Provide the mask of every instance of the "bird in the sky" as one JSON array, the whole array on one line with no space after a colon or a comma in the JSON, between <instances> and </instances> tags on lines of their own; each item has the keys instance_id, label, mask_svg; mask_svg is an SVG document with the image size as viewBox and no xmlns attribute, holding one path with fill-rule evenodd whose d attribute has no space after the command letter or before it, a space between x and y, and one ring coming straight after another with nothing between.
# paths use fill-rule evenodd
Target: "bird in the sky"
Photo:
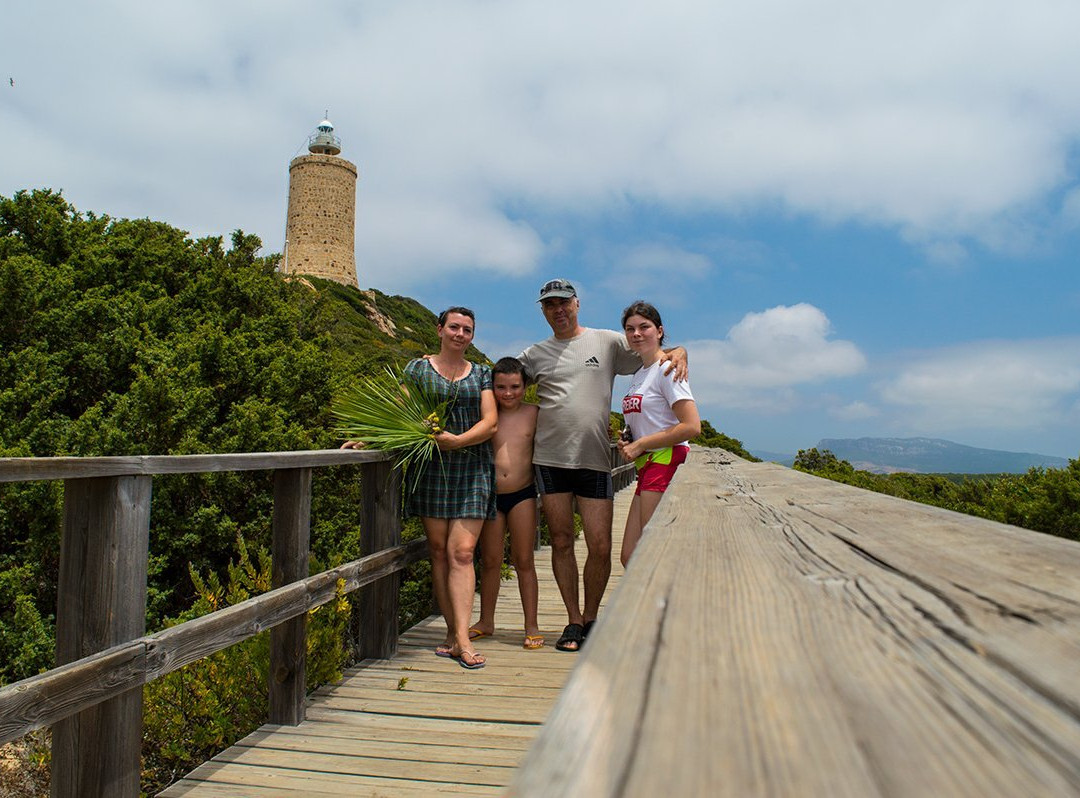
<instances>
[{"instance_id":1,"label":"bird in the sky","mask_svg":"<svg viewBox=\"0 0 1080 798\"><path fill-rule=\"evenodd\" d=\"M9 77L9 82L11 87L14 87L14 81L13 77Z\"/></svg>"}]
</instances>

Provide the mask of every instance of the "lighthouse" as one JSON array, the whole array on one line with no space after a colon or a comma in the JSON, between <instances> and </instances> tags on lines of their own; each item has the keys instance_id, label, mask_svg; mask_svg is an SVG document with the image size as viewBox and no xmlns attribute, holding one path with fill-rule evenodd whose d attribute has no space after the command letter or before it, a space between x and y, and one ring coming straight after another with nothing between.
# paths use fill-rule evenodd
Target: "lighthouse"
<instances>
[{"instance_id":1,"label":"lighthouse","mask_svg":"<svg viewBox=\"0 0 1080 798\"><path fill-rule=\"evenodd\" d=\"M358 172L356 165L341 157L341 143L329 118L324 118L309 137L308 146L309 154L294 158L289 164L289 187L284 254L281 269L282 273L311 275L358 288L355 259L355 201Z\"/></svg>"}]
</instances>

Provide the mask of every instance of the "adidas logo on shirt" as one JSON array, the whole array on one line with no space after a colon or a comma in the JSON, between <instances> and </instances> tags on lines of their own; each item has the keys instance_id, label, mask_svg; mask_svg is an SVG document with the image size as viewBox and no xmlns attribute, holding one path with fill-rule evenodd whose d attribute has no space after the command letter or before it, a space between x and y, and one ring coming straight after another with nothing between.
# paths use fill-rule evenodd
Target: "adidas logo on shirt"
<instances>
[{"instance_id":1,"label":"adidas logo on shirt","mask_svg":"<svg viewBox=\"0 0 1080 798\"><path fill-rule=\"evenodd\" d=\"M586 368L600 368L600 363L596 356L592 356L586 360L584 364Z\"/></svg>"}]
</instances>

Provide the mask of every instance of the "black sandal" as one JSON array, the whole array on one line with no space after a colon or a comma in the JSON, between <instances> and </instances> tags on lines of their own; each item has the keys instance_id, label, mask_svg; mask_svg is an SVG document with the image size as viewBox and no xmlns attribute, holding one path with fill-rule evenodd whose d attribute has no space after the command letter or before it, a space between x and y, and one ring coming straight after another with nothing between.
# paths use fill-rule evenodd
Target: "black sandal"
<instances>
[{"instance_id":1,"label":"black sandal","mask_svg":"<svg viewBox=\"0 0 1080 798\"><path fill-rule=\"evenodd\" d=\"M583 639L582 642L585 642L589 636L596 621L595 619L584 622L582 636Z\"/></svg>"},{"instance_id":2,"label":"black sandal","mask_svg":"<svg viewBox=\"0 0 1080 798\"><path fill-rule=\"evenodd\" d=\"M571 623L564 628L562 635L555 644L556 649L561 651L574 652L579 651L584 639L584 629L581 624Z\"/></svg>"}]
</instances>

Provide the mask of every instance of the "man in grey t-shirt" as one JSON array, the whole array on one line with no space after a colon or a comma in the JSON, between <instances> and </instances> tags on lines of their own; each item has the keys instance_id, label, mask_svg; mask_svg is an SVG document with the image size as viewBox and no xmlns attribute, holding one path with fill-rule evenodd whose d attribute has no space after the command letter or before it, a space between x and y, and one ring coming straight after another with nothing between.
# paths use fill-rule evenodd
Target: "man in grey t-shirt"
<instances>
[{"instance_id":1,"label":"man in grey t-shirt","mask_svg":"<svg viewBox=\"0 0 1080 798\"><path fill-rule=\"evenodd\" d=\"M641 364L639 357L626 344L625 336L614 331L585 328L578 323L579 301L575 287L565 279L550 280L540 290L539 303L554 336L527 348L519 357L531 379L538 385L539 410L533 460L543 508L552 536L552 569L570 620L556 646L559 650L578 651L594 622L610 575L613 501L609 429L612 388L615 374L632 374ZM574 549L573 500L576 495L588 550L584 571L584 611L579 603L578 572ZM670 353L680 378L685 377L686 353L680 347Z\"/></svg>"}]
</instances>

